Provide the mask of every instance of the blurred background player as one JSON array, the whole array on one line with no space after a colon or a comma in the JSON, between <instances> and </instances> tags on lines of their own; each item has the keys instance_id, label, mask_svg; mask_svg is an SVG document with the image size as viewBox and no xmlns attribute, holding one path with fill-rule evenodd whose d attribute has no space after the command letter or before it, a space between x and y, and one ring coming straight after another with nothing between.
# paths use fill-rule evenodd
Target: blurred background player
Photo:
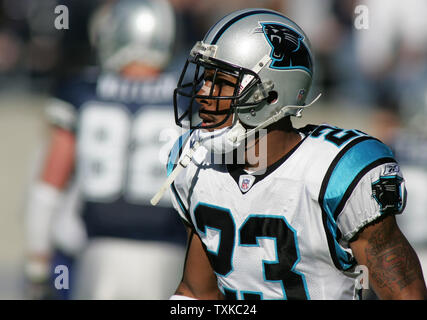
<instances>
[{"instance_id":1,"label":"blurred background player","mask_svg":"<svg viewBox=\"0 0 427 320\"><path fill-rule=\"evenodd\" d=\"M102 71L88 69L81 75L62 80L47 110L50 121L54 126L51 144L39 178L32 188L27 210L28 248L27 277L33 285L35 298L59 298L52 286L55 281L48 276L58 276L53 272L58 264L69 266L71 297L79 299L165 299L169 297L181 275L185 237L185 231L171 208L169 199L163 200L159 208L151 208L149 202L153 190L160 186L168 149L167 140L174 141L174 120L171 112L172 94L177 80L172 61L176 28L174 10L166 0L123 0L102 5L95 13L90 24L90 39L97 52Z\"/></svg>"}]
</instances>

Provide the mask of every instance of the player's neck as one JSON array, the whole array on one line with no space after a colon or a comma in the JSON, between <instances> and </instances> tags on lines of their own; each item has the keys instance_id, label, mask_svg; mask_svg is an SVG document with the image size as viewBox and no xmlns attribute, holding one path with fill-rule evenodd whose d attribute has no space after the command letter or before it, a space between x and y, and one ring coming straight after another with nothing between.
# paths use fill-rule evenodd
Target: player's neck
<instances>
[{"instance_id":1,"label":"player's neck","mask_svg":"<svg viewBox=\"0 0 427 320\"><path fill-rule=\"evenodd\" d=\"M246 149L245 160L245 164L244 168L249 171L258 171L263 170L272 165L281 159L293 149L301 140L301 135L291 126L293 125L289 122L279 123L270 127L266 134L262 135L255 140L254 144Z\"/></svg>"}]
</instances>

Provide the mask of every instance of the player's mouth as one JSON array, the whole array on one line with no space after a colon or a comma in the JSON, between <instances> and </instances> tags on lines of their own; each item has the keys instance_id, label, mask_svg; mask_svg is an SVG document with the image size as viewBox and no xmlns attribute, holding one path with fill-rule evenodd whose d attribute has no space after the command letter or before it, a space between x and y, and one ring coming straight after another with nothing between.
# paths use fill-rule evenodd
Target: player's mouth
<instances>
[{"instance_id":1,"label":"player's mouth","mask_svg":"<svg viewBox=\"0 0 427 320\"><path fill-rule=\"evenodd\" d=\"M213 125L217 122L214 117L212 117L202 113L199 113L199 115L202 120L201 128L202 127L204 127Z\"/></svg>"},{"instance_id":2,"label":"player's mouth","mask_svg":"<svg viewBox=\"0 0 427 320\"><path fill-rule=\"evenodd\" d=\"M204 120L201 124L201 127L205 127L210 126L214 124L215 124L215 122L205 121Z\"/></svg>"}]
</instances>

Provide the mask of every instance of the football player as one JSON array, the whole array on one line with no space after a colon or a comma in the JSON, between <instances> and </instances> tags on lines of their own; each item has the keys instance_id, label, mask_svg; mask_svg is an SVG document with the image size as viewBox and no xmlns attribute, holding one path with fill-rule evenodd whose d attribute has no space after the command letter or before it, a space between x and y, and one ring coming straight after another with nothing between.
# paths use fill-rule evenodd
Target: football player
<instances>
[{"instance_id":1,"label":"football player","mask_svg":"<svg viewBox=\"0 0 427 320\"><path fill-rule=\"evenodd\" d=\"M293 128L290 117L297 116L314 101L306 105L305 101L313 78L314 62L309 40L299 26L279 12L263 9L246 9L229 14L216 23L192 49L175 92L175 97L184 96L190 101L186 110L178 107L179 100L175 99L175 117L177 124L191 129L178 140L170 153L166 181L151 202L155 205L169 184L174 205L188 229L188 246L183 278L171 299L360 299L360 276L371 285L381 299L427 299L425 283L417 256L397 225L395 216L403 211L407 199L403 176L390 149L377 139L355 129L346 130L328 124L312 125L299 129ZM191 83L183 81L187 72L194 72ZM199 118L192 117L194 110L198 110Z\"/></svg>"},{"instance_id":2,"label":"football player","mask_svg":"<svg viewBox=\"0 0 427 320\"><path fill-rule=\"evenodd\" d=\"M28 269L33 278L42 278L52 257L49 227L56 216L64 215L61 197L72 184L78 192L80 217L69 219L59 226L55 224L54 231L59 237L68 231L74 220L84 224L87 242L78 258L73 280L70 284L73 299L166 299L175 290L182 268L186 232L174 211L170 199L165 198L157 209L150 206L149 201L153 189L162 183L161 173L167 160L167 152L162 153L168 138L173 142L179 134L170 129L173 125L172 96L178 74L171 64L176 29L174 12L167 0L124 0L111 3L97 10L91 22L90 31L91 39L98 53L102 72L90 72L61 84L48 111L54 130L52 141L39 183L35 186L29 205L28 218L30 255ZM68 242L77 241L71 237Z\"/></svg>"}]
</instances>

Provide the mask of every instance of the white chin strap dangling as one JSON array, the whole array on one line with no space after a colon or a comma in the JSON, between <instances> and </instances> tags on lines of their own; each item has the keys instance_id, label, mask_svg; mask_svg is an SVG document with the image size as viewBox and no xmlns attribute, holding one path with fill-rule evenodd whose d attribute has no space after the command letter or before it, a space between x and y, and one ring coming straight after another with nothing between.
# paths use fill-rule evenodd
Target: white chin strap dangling
<instances>
[{"instance_id":1,"label":"white chin strap dangling","mask_svg":"<svg viewBox=\"0 0 427 320\"><path fill-rule=\"evenodd\" d=\"M204 129L195 130L193 144L178 162L175 168L167 178L159 190L150 201L153 206L157 205L165 192L173 182L178 175L191 161L194 154L200 146L204 146L206 149L215 153L226 153L231 151L238 147L243 140L238 140L238 137L242 135L246 132L245 128L238 121L231 127L215 130L211 132Z\"/></svg>"},{"instance_id":2,"label":"white chin strap dangling","mask_svg":"<svg viewBox=\"0 0 427 320\"><path fill-rule=\"evenodd\" d=\"M187 151L185 155L178 161L177 165L168 177L159 190L153 197L150 201L150 202L153 206L157 205L160 200L165 192L173 182L181 171L190 163L196 150L200 147L199 141L195 141L191 148Z\"/></svg>"}]
</instances>

